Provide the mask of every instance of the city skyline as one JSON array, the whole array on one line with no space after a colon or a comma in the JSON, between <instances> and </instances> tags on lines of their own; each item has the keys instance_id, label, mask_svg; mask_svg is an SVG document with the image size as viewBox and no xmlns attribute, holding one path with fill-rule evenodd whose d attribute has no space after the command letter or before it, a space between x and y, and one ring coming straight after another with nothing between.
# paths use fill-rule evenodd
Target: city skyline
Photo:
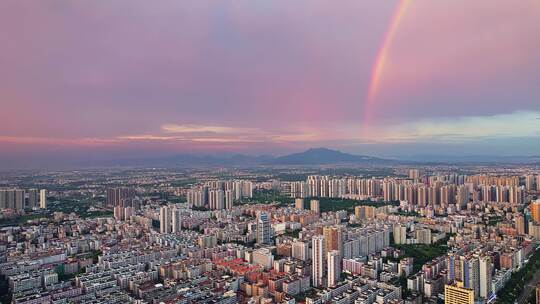
<instances>
[{"instance_id":1,"label":"city skyline","mask_svg":"<svg viewBox=\"0 0 540 304\"><path fill-rule=\"evenodd\" d=\"M448 304L499 303L537 303L540 289L540 171L538 165L516 165L426 164L422 165L332 169L330 176L327 167L281 168L156 168L57 171L44 174L26 171L6 173L0 183L0 231L2 284L7 287L0 297L2 303L53 303L52 299L76 303L194 303L207 302L227 304L242 303L275 303L408 304L444 302Z\"/></svg>"},{"instance_id":2,"label":"city skyline","mask_svg":"<svg viewBox=\"0 0 540 304\"><path fill-rule=\"evenodd\" d=\"M44 2L30 4L18 1L5 1L0 4L0 40L5 47L0 56L0 100L3 106L0 112L0 165L48 162L58 164L70 160L134 158L191 153L207 154L230 153L281 155L322 146L352 153L385 157L401 157L415 155L536 155L540 145L540 88L538 84L540 65L540 39L534 35L540 30L540 3L531 0L512 3L501 1L346 1L335 3L321 1L271 2L249 1L227 5L201 1L126 2L104 3Z\"/></svg>"},{"instance_id":3,"label":"city skyline","mask_svg":"<svg viewBox=\"0 0 540 304\"><path fill-rule=\"evenodd\" d=\"M40 1L0 0L0 257L0 304L152 304L421 304L540 303L540 21L540 1L466 0L294 0L241 0L233 1L191 0Z\"/></svg>"}]
</instances>

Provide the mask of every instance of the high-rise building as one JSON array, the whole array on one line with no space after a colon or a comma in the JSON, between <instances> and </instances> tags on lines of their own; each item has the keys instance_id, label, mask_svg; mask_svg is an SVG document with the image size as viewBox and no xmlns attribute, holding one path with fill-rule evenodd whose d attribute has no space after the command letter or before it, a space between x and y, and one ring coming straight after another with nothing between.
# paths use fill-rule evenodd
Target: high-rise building
<instances>
[{"instance_id":1,"label":"high-rise building","mask_svg":"<svg viewBox=\"0 0 540 304\"><path fill-rule=\"evenodd\" d=\"M265 269L269 269L273 266L274 258L273 254L269 248L260 248L254 251L253 252L253 264L260 265L264 267Z\"/></svg>"},{"instance_id":2,"label":"high-rise building","mask_svg":"<svg viewBox=\"0 0 540 304\"><path fill-rule=\"evenodd\" d=\"M461 276L460 276L458 281L462 282L464 287L473 289L475 297L479 297L480 287L480 265L478 257L469 257L461 256L460 261L460 272Z\"/></svg>"},{"instance_id":3,"label":"high-rise building","mask_svg":"<svg viewBox=\"0 0 540 304\"><path fill-rule=\"evenodd\" d=\"M497 188L496 186L495 193L496 201L499 202L509 202L509 191L507 186L498 186Z\"/></svg>"},{"instance_id":4,"label":"high-rise building","mask_svg":"<svg viewBox=\"0 0 540 304\"><path fill-rule=\"evenodd\" d=\"M395 196L395 192L394 187L395 186L394 182L390 182L387 181L383 182L383 197L384 201L392 201L396 200Z\"/></svg>"},{"instance_id":5,"label":"high-rise building","mask_svg":"<svg viewBox=\"0 0 540 304\"><path fill-rule=\"evenodd\" d=\"M492 187L488 185L484 185L483 187L482 185L482 200L485 202L489 202L494 201L493 196L494 198L493 191L493 187Z\"/></svg>"},{"instance_id":6,"label":"high-rise building","mask_svg":"<svg viewBox=\"0 0 540 304\"><path fill-rule=\"evenodd\" d=\"M468 188L466 186L462 185L458 187L457 191L456 206L457 204L460 208L460 209L465 206L466 206L469 201L470 197L470 193Z\"/></svg>"},{"instance_id":7,"label":"high-rise building","mask_svg":"<svg viewBox=\"0 0 540 304\"><path fill-rule=\"evenodd\" d=\"M458 274L459 270L457 266L458 263L456 255L452 254L448 254L446 258L446 262L447 268L448 269L447 274L446 281L450 283L455 281L454 280L460 275Z\"/></svg>"},{"instance_id":8,"label":"high-rise building","mask_svg":"<svg viewBox=\"0 0 540 304\"><path fill-rule=\"evenodd\" d=\"M234 196L234 191L232 190L226 190L225 192L224 199L224 203L225 209L231 209L233 208Z\"/></svg>"},{"instance_id":9,"label":"high-rise building","mask_svg":"<svg viewBox=\"0 0 540 304\"><path fill-rule=\"evenodd\" d=\"M410 179L416 179L420 178L420 171L417 169L410 169L408 175Z\"/></svg>"},{"instance_id":10,"label":"high-rise building","mask_svg":"<svg viewBox=\"0 0 540 304\"><path fill-rule=\"evenodd\" d=\"M304 208L304 199L302 198L296 198L295 201L295 208L301 210L305 209Z\"/></svg>"},{"instance_id":11,"label":"high-rise building","mask_svg":"<svg viewBox=\"0 0 540 304\"><path fill-rule=\"evenodd\" d=\"M372 206L356 206L355 209L355 217L358 219L374 219L376 214L376 208Z\"/></svg>"},{"instance_id":12,"label":"high-rise building","mask_svg":"<svg viewBox=\"0 0 540 304\"><path fill-rule=\"evenodd\" d=\"M257 216L257 237L256 239L258 244L271 244L271 226L270 221L269 214L265 212L259 212Z\"/></svg>"},{"instance_id":13,"label":"high-rise building","mask_svg":"<svg viewBox=\"0 0 540 304\"><path fill-rule=\"evenodd\" d=\"M290 185L290 196L294 198L304 198L308 196L308 184L305 182L301 181L299 182L291 182Z\"/></svg>"},{"instance_id":14,"label":"high-rise building","mask_svg":"<svg viewBox=\"0 0 540 304\"><path fill-rule=\"evenodd\" d=\"M5 209L7 209L7 190L1 189L0 190L0 210Z\"/></svg>"},{"instance_id":15,"label":"high-rise building","mask_svg":"<svg viewBox=\"0 0 540 304\"><path fill-rule=\"evenodd\" d=\"M326 253L333 250L337 251L341 254L343 254L343 235L341 227L337 226L325 226L327 227L323 227L323 234L325 242L325 255L327 254Z\"/></svg>"},{"instance_id":16,"label":"high-rise building","mask_svg":"<svg viewBox=\"0 0 540 304\"><path fill-rule=\"evenodd\" d=\"M252 198L253 196L253 183L250 181L242 181L242 197Z\"/></svg>"},{"instance_id":17,"label":"high-rise building","mask_svg":"<svg viewBox=\"0 0 540 304\"><path fill-rule=\"evenodd\" d=\"M126 220L130 220L132 215L135 213L133 213L134 207L130 206L123 208L124 214L124 219Z\"/></svg>"},{"instance_id":18,"label":"high-rise building","mask_svg":"<svg viewBox=\"0 0 540 304\"><path fill-rule=\"evenodd\" d=\"M41 189L39 193L39 207L42 209L46 209L47 207L47 190L45 189Z\"/></svg>"},{"instance_id":19,"label":"high-rise building","mask_svg":"<svg viewBox=\"0 0 540 304\"><path fill-rule=\"evenodd\" d=\"M533 175L526 175L525 178L525 189L528 191L537 190L537 188L535 184L535 176Z\"/></svg>"},{"instance_id":20,"label":"high-rise building","mask_svg":"<svg viewBox=\"0 0 540 304\"><path fill-rule=\"evenodd\" d=\"M39 193L38 189L30 189L27 191L28 201L27 208L32 209L34 209L38 207L39 205Z\"/></svg>"},{"instance_id":21,"label":"high-rise building","mask_svg":"<svg viewBox=\"0 0 540 304\"><path fill-rule=\"evenodd\" d=\"M314 175L310 175L312 176L308 176L307 185L308 183L308 192L309 196L314 197L320 197L320 188L321 183L320 176Z\"/></svg>"},{"instance_id":22,"label":"high-rise building","mask_svg":"<svg viewBox=\"0 0 540 304\"><path fill-rule=\"evenodd\" d=\"M15 192L15 202L14 209L20 211L18 210L23 210L25 207L25 190L20 189L16 189Z\"/></svg>"},{"instance_id":23,"label":"high-rise building","mask_svg":"<svg viewBox=\"0 0 540 304\"><path fill-rule=\"evenodd\" d=\"M181 213L180 209L175 208L173 209L172 210L172 233L177 233L181 231Z\"/></svg>"},{"instance_id":24,"label":"high-rise building","mask_svg":"<svg viewBox=\"0 0 540 304\"><path fill-rule=\"evenodd\" d=\"M479 296L485 299L489 299L492 293L492 274L493 268L492 261L490 256L485 256L480 258L479 267L480 278L479 283Z\"/></svg>"},{"instance_id":25,"label":"high-rise building","mask_svg":"<svg viewBox=\"0 0 540 304\"><path fill-rule=\"evenodd\" d=\"M160 209L160 233L170 233L171 231L171 213L169 207L163 205Z\"/></svg>"},{"instance_id":26,"label":"high-rise building","mask_svg":"<svg viewBox=\"0 0 540 304\"><path fill-rule=\"evenodd\" d=\"M427 187L421 185L418 187L417 194L417 204L422 207L425 207L428 203L428 192Z\"/></svg>"},{"instance_id":27,"label":"high-rise building","mask_svg":"<svg viewBox=\"0 0 540 304\"><path fill-rule=\"evenodd\" d=\"M357 206L355 207L355 211L354 213L357 220L366 218L365 217L365 209L361 208L364 206Z\"/></svg>"},{"instance_id":28,"label":"high-rise building","mask_svg":"<svg viewBox=\"0 0 540 304\"><path fill-rule=\"evenodd\" d=\"M332 287L336 285L340 280L341 272L341 261L340 252L336 250L332 250L328 252L327 264L328 266L328 281L327 285L328 287Z\"/></svg>"},{"instance_id":29,"label":"high-rise building","mask_svg":"<svg viewBox=\"0 0 540 304\"><path fill-rule=\"evenodd\" d=\"M186 196L187 202L190 207L204 207L208 202L208 190L207 188L204 188L200 189L192 189L188 190Z\"/></svg>"},{"instance_id":30,"label":"high-rise building","mask_svg":"<svg viewBox=\"0 0 540 304\"><path fill-rule=\"evenodd\" d=\"M211 210L219 210L224 209L225 205L225 203L224 199L225 199L223 190L210 190L209 193L209 206Z\"/></svg>"},{"instance_id":31,"label":"high-rise building","mask_svg":"<svg viewBox=\"0 0 540 304\"><path fill-rule=\"evenodd\" d=\"M233 196L234 200L240 200L243 198L251 198L253 195L253 184L251 181L241 180L236 180L234 181L222 181L220 182L224 184L224 187L212 187L215 189L229 190L233 191Z\"/></svg>"},{"instance_id":32,"label":"high-rise building","mask_svg":"<svg viewBox=\"0 0 540 304\"><path fill-rule=\"evenodd\" d=\"M320 213L320 201L318 200L312 199L310 202L310 210L316 212L316 213Z\"/></svg>"},{"instance_id":33,"label":"high-rise building","mask_svg":"<svg viewBox=\"0 0 540 304\"><path fill-rule=\"evenodd\" d=\"M112 207L117 206L122 206L127 205L125 201L131 200L136 197L135 196L135 190L130 188L120 187L122 188L111 188L107 189L107 195L106 200L108 205Z\"/></svg>"},{"instance_id":34,"label":"high-rise building","mask_svg":"<svg viewBox=\"0 0 540 304\"><path fill-rule=\"evenodd\" d=\"M198 242L199 246L201 249L212 248L216 246L217 244L217 237L214 235L202 235L198 236Z\"/></svg>"},{"instance_id":35,"label":"high-rise building","mask_svg":"<svg viewBox=\"0 0 540 304\"><path fill-rule=\"evenodd\" d=\"M530 205L531 214L532 220L536 223L540 224L540 200L539 200L532 202Z\"/></svg>"},{"instance_id":36,"label":"high-rise building","mask_svg":"<svg viewBox=\"0 0 540 304\"><path fill-rule=\"evenodd\" d=\"M419 229L415 230L416 237L417 241L417 243L422 244L431 244L432 238L432 236L431 229L427 228L423 229Z\"/></svg>"},{"instance_id":37,"label":"high-rise building","mask_svg":"<svg viewBox=\"0 0 540 304\"><path fill-rule=\"evenodd\" d=\"M521 214L517 214L515 217L515 222L516 230L518 233L518 234L522 235L526 233L525 227L525 217Z\"/></svg>"},{"instance_id":38,"label":"high-rise building","mask_svg":"<svg viewBox=\"0 0 540 304\"><path fill-rule=\"evenodd\" d=\"M463 287L459 282L457 285L445 285L445 304L474 304L474 300L475 298L473 289Z\"/></svg>"},{"instance_id":39,"label":"high-rise building","mask_svg":"<svg viewBox=\"0 0 540 304\"><path fill-rule=\"evenodd\" d=\"M19 191L15 189L3 189L1 190L0 191L0 209L10 209L15 210L16 208L16 191ZM24 201L24 196L23 199Z\"/></svg>"},{"instance_id":40,"label":"high-rise building","mask_svg":"<svg viewBox=\"0 0 540 304\"><path fill-rule=\"evenodd\" d=\"M309 244L303 241L297 241L292 243L292 257L300 260L305 261L309 259Z\"/></svg>"},{"instance_id":41,"label":"high-rise building","mask_svg":"<svg viewBox=\"0 0 540 304\"><path fill-rule=\"evenodd\" d=\"M118 188L108 188L106 192L106 199L107 205L112 206L112 207L117 206L120 200L120 189Z\"/></svg>"},{"instance_id":42,"label":"high-rise building","mask_svg":"<svg viewBox=\"0 0 540 304\"><path fill-rule=\"evenodd\" d=\"M6 192L7 198L7 208L15 210L16 208L15 200L16 194L15 196L16 190L14 189L10 190L8 190L7 194Z\"/></svg>"},{"instance_id":43,"label":"high-rise building","mask_svg":"<svg viewBox=\"0 0 540 304\"><path fill-rule=\"evenodd\" d=\"M440 196L441 204L444 205L454 204L456 195L455 194L455 185L447 185L440 188Z\"/></svg>"},{"instance_id":44,"label":"high-rise building","mask_svg":"<svg viewBox=\"0 0 540 304\"><path fill-rule=\"evenodd\" d=\"M395 224L393 228L393 233L394 243L397 244L406 244L406 239L407 235L406 230L406 226L398 224Z\"/></svg>"},{"instance_id":45,"label":"high-rise building","mask_svg":"<svg viewBox=\"0 0 540 304\"><path fill-rule=\"evenodd\" d=\"M312 239L312 283L314 287L320 287L324 286L324 280L326 277L326 270L325 241L323 236L314 236Z\"/></svg>"},{"instance_id":46,"label":"high-rise building","mask_svg":"<svg viewBox=\"0 0 540 304\"><path fill-rule=\"evenodd\" d=\"M7 209L7 191L9 190L0 189L0 210L5 209Z\"/></svg>"},{"instance_id":47,"label":"high-rise building","mask_svg":"<svg viewBox=\"0 0 540 304\"><path fill-rule=\"evenodd\" d=\"M508 190L508 202L513 204L517 204L519 205L523 204L525 197L525 192L523 188L524 187L519 187L515 186L513 187L509 187Z\"/></svg>"},{"instance_id":48,"label":"high-rise building","mask_svg":"<svg viewBox=\"0 0 540 304\"><path fill-rule=\"evenodd\" d=\"M113 206L113 210L114 218L117 220L124 220L125 218L125 216L124 207L119 206L115 206L114 208Z\"/></svg>"}]
</instances>

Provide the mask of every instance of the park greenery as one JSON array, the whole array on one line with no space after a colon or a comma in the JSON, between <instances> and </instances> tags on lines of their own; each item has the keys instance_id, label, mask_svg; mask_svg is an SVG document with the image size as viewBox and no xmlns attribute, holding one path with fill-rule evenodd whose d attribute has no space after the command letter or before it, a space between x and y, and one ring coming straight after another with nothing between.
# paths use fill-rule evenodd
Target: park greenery
<instances>
[{"instance_id":1,"label":"park greenery","mask_svg":"<svg viewBox=\"0 0 540 304\"><path fill-rule=\"evenodd\" d=\"M316 288L312 288L307 291L300 293L294 296L294 297L297 302L305 302L307 297L316 297L318 291Z\"/></svg>"},{"instance_id":2,"label":"park greenery","mask_svg":"<svg viewBox=\"0 0 540 304\"><path fill-rule=\"evenodd\" d=\"M81 199L67 198L58 198L50 197L48 204L47 209L43 210L37 210L27 214L15 217L4 218L0 219L0 227L23 225L31 221L43 219L50 219L55 212L62 212L66 214L74 213L78 215L82 218L109 217L113 215L112 211L106 210L99 210L90 208L100 203L94 200L86 198Z\"/></svg>"},{"instance_id":3,"label":"park greenery","mask_svg":"<svg viewBox=\"0 0 540 304\"><path fill-rule=\"evenodd\" d=\"M540 249L537 249L530 258L528 263L523 266L519 271L513 273L509 281L504 288L500 290L497 294L497 299L496 303L500 304L513 303L520 295L523 292L524 286L528 284L530 280L534 277L539 275L540 271Z\"/></svg>"},{"instance_id":4,"label":"park greenery","mask_svg":"<svg viewBox=\"0 0 540 304\"><path fill-rule=\"evenodd\" d=\"M264 189L262 190L258 190L253 192L253 197L249 199L249 202L256 203L270 203L277 202L281 206L285 206L293 203L293 198L290 197L281 193L277 190L268 190Z\"/></svg>"},{"instance_id":5,"label":"park greenery","mask_svg":"<svg viewBox=\"0 0 540 304\"><path fill-rule=\"evenodd\" d=\"M298 238L301 231L300 229L294 230L287 229L282 235L282 236L286 236L294 238Z\"/></svg>"},{"instance_id":6,"label":"park greenery","mask_svg":"<svg viewBox=\"0 0 540 304\"><path fill-rule=\"evenodd\" d=\"M398 260L408 257L413 257L413 268L414 272L420 271L423 265L428 262L435 258L446 254L448 250L447 242L452 234L448 234L444 239L442 239L435 243L431 244L390 244L395 248L401 250L401 255Z\"/></svg>"},{"instance_id":7,"label":"park greenery","mask_svg":"<svg viewBox=\"0 0 540 304\"><path fill-rule=\"evenodd\" d=\"M344 210L348 211L349 213L353 213L356 206L367 206L380 207L390 205L397 206L400 204L397 202L385 202L381 201L361 200L350 199L338 198L329 198L323 197L325 198L313 198L319 200L320 204L320 211L323 212L335 211Z\"/></svg>"},{"instance_id":8,"label":"park greenery","mask_svg":"<svg viewBox=\"0 0 540 304\"><path fill-rule=\"evenodd\" d=\"M314 197L312 198L305 198L304 207L309 210L310 205L310 200L313 199L319 200L320 204L320 211L323 212L345 210L353 214L355 206L371 206L378 207L390 205L395 206L400 206L398 201L389 202L366 200L362 200L339 198ZM282 194L277 190L258 190L253 192L253 197L248 201L251 203L272 203L277 202L281 206L291 206L295 200L287 195Z\"/></svg>"}]
</instances>

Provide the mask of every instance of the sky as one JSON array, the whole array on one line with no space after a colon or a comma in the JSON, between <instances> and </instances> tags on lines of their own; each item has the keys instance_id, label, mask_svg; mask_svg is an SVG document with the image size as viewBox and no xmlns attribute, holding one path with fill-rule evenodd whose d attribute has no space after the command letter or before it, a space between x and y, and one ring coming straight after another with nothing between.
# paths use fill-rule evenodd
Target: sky
<instances>
[{"instance_id":1,"label":"sky","mask_svg":"<svg viewBox=\"0 0 540 304\"><path fill-rule=\"evenodd\" d=\"M326 147L359 154L392 157L429 154L467 155L540 155L540 10L540 2L536 0L507 1L503 0L361 0L320 1L316 0L240 0L236 1L184 0L143 1L138 0L88 1L56 0L29 1L3 0L0 6L0 166L15 163L158 156L185 153L235 153L280 155L313 147Z\"/></svg>"}]
</instances>

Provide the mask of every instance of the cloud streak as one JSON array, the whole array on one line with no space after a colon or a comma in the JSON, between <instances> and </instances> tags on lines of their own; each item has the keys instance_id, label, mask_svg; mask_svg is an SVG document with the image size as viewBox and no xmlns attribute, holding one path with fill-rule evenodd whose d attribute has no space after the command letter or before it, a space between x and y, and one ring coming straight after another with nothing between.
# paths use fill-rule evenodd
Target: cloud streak
<instances>
[{"instance_id":1,"label":"cloud streak","mask_svg":"<svg viewBox=\"0 0 540 304\"><path fill-rule=\"evenodd\" d=\"M486 116L469 116L416 120L403 123L389 124L373 129L373 134L367 135L356 132L362 125L337 125L294 133L282 131L225 126L208 125L186 125L164 124L160 132L153 134L128 135L106 138L69 138L0 136L0 142L45 144L50 143L79 143L98 144L117 143L123 141L182 141L205 142L267 142L271 143L290 142L312 142L336 140L368 143L383 142L408 142L433 140L442 141L449 140L454 141L458 140L465 141L493 137L531 137L540 135L540 112L521 111L511 113Z\"/></svg>"},{"instance_id":2,"label":"cloud streak","mask_svg":"<svg viewBox=\"0 0 540 304\"><path fill-rule=\"evenodd\" d=\"M70 139L23 137L0 137L0 142L27 144L50 144L54 143L99 145L116 144L124 142L144 142L148 141L165 142L216 143L265 143L269 144L290 143L308 143L331 142L358 144L433 142L468 142L480 139L499 138L535 137L540 136L540 122L538 118L539 112L518 111L513 113L488 116L476 116L452 117L411 121L406 123L390 124L373 129L372 135L355 132L360 126L335 126L331 128L313 129L305 132L293 133L247 128L240 128L210 125L164 125L160 133L153 134L131 135L120 136L111 138L90 138Z\"/></svg>"},{"instance_id":3,"label":"cloud streak","mask_svg":"<svg viewBox=\"0 0 540 304\"><path fill-rule=\"evenodd\" d=\"M204 125L188 125L170 124L166 124L161 127L163 132L168 133L208 133L227 134L250 133L257 133L259 130L252 128L238 128L226 126Z\"/></svg>"},{"instance_id":4,"label":"cloud streak","mask_svg":"<svg viewBox=\"0 0 540 304\"><path fill-rule=\"evenodd\" d=\"M382 126L372 131L373 136L366 136L363 140L384 143L417 142L471 142L479 139L502 138L535 137L540 136L540 121L536 120L540 112L519 111L508 114L500 114L488 116L478 116L446 117L434 119L427 119L392 125Z\"/></svg>"}]
</instances>

